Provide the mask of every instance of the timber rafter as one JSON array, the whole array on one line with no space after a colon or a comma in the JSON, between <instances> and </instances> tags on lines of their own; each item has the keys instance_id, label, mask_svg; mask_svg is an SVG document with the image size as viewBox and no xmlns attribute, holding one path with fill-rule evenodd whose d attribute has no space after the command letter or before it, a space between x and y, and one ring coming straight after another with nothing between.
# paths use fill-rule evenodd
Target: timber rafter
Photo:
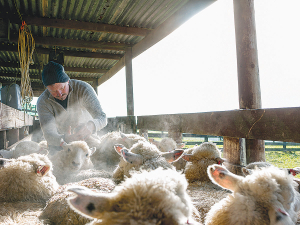
<instances>
[{"instance_id":1,"label":"timber rafter","mask_svg":"<svg viewBox=\"0 0 300 225\"><path fill-rule=\"evenodd\" d=\"M25 20L28 25L32 25L46 27L59 28L66 29L81 30L93 32L99 32L119 34L127 35L140 36L145 36L150 33L152 29L133 27L127 27L100 23L86 22L70 20L58 19L53 18L37 17L27 16L23 16L23 20ZM20 21L11 21L15 23L20 23Z\"/></svg>"}]
</instances>

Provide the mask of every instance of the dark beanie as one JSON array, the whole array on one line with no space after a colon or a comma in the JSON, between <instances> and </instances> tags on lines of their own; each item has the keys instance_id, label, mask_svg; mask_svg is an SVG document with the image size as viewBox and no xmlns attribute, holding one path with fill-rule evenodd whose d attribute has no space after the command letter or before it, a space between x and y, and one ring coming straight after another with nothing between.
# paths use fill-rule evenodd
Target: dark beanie
<instances>
[{"instance_id":1,"label":"dark beanie","mask_svg":"<svg viewBox=\"0 0 300 225\"><path fill-rule=\"evenodd\" d=\"M64 83L68 81L70 79L68 75L65 73L64 68L61 64L51 61L44 67L42 74L42 79L44 86L47 86L56 83Z\"/></svg>"}]
</instances>

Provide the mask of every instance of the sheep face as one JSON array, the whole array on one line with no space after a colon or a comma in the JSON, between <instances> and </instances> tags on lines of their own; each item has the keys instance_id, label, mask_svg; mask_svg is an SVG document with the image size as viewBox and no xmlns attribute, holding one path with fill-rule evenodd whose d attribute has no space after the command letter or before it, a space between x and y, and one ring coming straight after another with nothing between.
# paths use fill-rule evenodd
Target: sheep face
<instances>
[{"instance_id":1,"label":"sheep face","mask_svg":"<svg viewBox=\"0 0 300 225\"><path fill-rule=\"evenodd\" d=\"M68 190L75 193L77 196L67 199L72 209L89 218L101 219L96 224L109 224L113 225L118 224L120 225L131 224L154 225L159 224L172 224L176 225L183 224L187 224L190 219L193 207L190 199L186 191L187 183L183 175L173 170L164 170L160 168L151 172L143 171L140 173L135 173L132 177L127 179L111 193L96 193L84 187L70 187Z\"/></svg>"},{"instance_id":2,"label":"sheep face","mask_svg":"<svg viewBox=\"0 0 300 225\"><path fill-rule=\"evenodd\" d=\"M212 182L224 188L232 191L233 193L213 206L207 215L205 224L209 225L214 224L222 224L226 221L230 221L226 224L278 224L294 224L297 219L297 212L299 209L298 199L300 194L295 192L293 178L287 171L272 167L261 168L260 170L253 170L252 174L245 177L236 175L230 172L224 167L217 165L212 165L208 167L207 172ZM288 222L293 221L293 223Z\"/></svg>"},{"instance_id":3,"label":"sheep face","mask_svg":"<svg viewBox=\"0 0 300 225\"><path fill-rule=\"evenodd\" d=\"M186 153L183 154L182 158L188 162L185 167L185 175L189 182L193 182L198 180L201 181L209 181L209 178L206 172L209 165L218 164L222 164L225 160L221 158L221 154L215 143L209 142L205 142L200 145L196 146L192 149L190 154Z\"/></svg>"},{"instance_id":4,"label":"sheep face","mask_svg":"<svg viewBox=\"0 0 300 225\"><path fill-rule=\"evenodd\" d=\"M38 154L30 154L32 155L23 156L16 159L1 159L0 162L0 201L12 202L19 201L24 201L43 202L47 200L55 192L58 187L56 180L51 171L52 165L50 161L47 156L42 155Z\"/></svg>"},{"instance_id":5,"label":"sheep face","mask_svg":"<svg viewBox=\"0 0 300 225\"><path fill-rule=\"evenodd\" d=\"M93 148L89 149L89 148L85 142L81 141L75 141L68 144L63 145L63 149L60 153L60 156L64 159L62 160L65 164L64 169L72 171L78 171L86 167L87 163L91 165L90 156L95 152L96 148Z\"/></svg>"},{"instance_id":6,"label":"sheep face","mask_svg":"<svg viewBox=\"0 0 300 225\"><path fill-rule=\"evenodd\" d=\"M114 172L113 177L118 180L122 180L124 176L130 177L130 170L135 169L133 170L138 170L142 168L145 169L155 169L159 167L168 168L173 168L171 164L167 162L167 159L163 157L165 155L160 152L156 146L148 142L141 141L133 145L131 149L128 149L124 146L120 144L115 145L115 149L118 154L122 157L117 168L116 168ZM177 159L181 155L183 151L175 151L172 153L167 153L166 155L171 160ZM174 156L169 156L171 154Z\"/></svg>"}]
</instances>

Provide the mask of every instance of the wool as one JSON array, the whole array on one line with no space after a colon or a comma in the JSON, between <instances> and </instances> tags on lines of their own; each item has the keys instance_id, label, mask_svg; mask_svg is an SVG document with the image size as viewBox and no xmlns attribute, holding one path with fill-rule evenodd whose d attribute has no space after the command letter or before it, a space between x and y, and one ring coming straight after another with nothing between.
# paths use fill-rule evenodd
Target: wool
<instances>
[{"instance_id":1,"label":"wool","mask_svg":"<svg viewBox=\"0 0 300 225\"><path fill-rule=\"evenodd\" d=\"M188 220L190 224L197 224L192 217L192 213L194 208L190 199L186 191L187 186L187 182L184 175L178 173L174 170L164 170L162 167L148 172L144 170L133 174L118 186L114 189L113 193L95 194L88 189L83 189L76 187L70 187L68 190L75 192L77 196L69 199L69 203L75 211L90 218L92 217L98 219L92 222L93 225L104 225L108 224L113 225L133 224L148 225L162 225L171 224L176 225L187 224ZM88 211L87 205L94 210Z\"/></svg>"}]
</instances>

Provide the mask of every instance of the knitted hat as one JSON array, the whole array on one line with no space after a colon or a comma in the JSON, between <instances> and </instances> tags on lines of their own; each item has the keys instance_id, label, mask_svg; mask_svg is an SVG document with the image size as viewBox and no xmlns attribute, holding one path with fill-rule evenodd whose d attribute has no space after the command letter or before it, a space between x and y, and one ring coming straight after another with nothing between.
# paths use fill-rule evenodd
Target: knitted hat
<instances>
[{"instance_id":1,"label":"knitted hat","mask_svg":"<svg viewBox=\"0 0 300 225\"><path fill-rule=\"evenodd\" d=\"M56 83L64 83L68 81L70 79L68 75L65 73L64 68L61 64L51 61L44 67L42 74L42 79L44 86L47 86Z\"/></svg>"}]
</instances>

